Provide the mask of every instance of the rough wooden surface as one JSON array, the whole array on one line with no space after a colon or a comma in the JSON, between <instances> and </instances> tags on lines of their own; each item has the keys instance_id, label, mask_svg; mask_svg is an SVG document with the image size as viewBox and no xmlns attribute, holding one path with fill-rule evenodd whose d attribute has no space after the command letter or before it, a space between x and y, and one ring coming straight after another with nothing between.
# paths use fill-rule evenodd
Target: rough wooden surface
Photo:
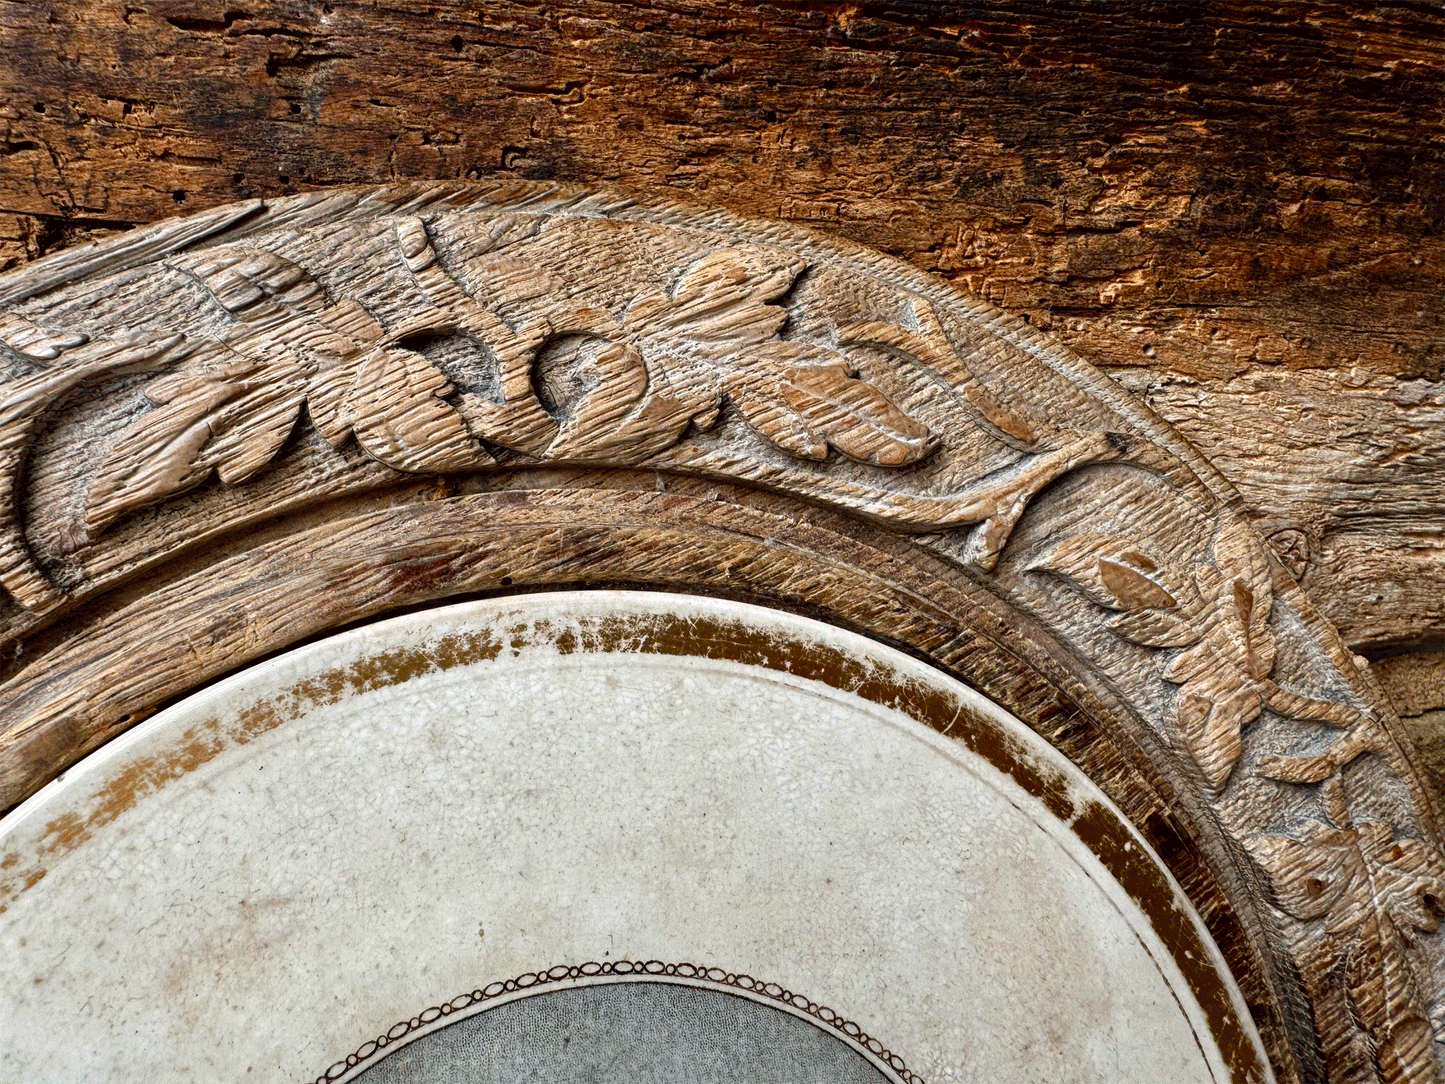
<instances>
[{"instance_id":1,"label":"rough wooden surface","mask_svg":"<svg viewBox=\"0 0 1445 1084\"><path fill-rule=\"evenodd\" d=\"M1445 481L1445 441L1431 411L1440 397L1442 16L1427 4L671 4L565 0L557 4L139 3L7 4L0 8L0 265L97 233L231 200L344 182L513 176L613 183L698 196L745 213L812 225L897 254L1033 321L1106 367L1142 370L1153 401L1243 487L1261 521L1305 535L1309 580L1331 616L1358 649L1445 633L1445 551L1431 525ZM1260 485L1251 465L1286 448L1290 466ZM1378 598L1353 588L1362 580L1386 584Z\"/></svg>"},{"instance_id":2,"label":"rough wooden surface","mask_svg":"<svg viewBox=\"0 0 1445 1084\"><path fill-rule=\"evenodd\" d=\"M705 199L752 215L798 222L889 250L1025 316L1113 373L1174 423L1241 489L1253 519L1355 649L1376 660L1437 780L1445 777L1437 667L1445 631L1445 543L1438 525L1445 480L1441 395L1442 14L1429 4L639 4L576 0L540 5L138 3L0 3L0 266L92 236L231 200L344 182L507 175L616 183Z\"/></svg>"},{"instance_id":3,"label":"rough wooden surface","mask_svg":"<svg viewBox=\"0 0 1445 1084\"><path fill-rule=\"evenodd\" d=\"M1309 368L1348 366L1439 379L1438 143L1442 18L1430 4L662 4L569 0L554 4L139 3L6 4L0 22L7 57L0 73L7 151L0 166L0 212L11 214L12 259L95 225L152 221L168 212L317 185L402 179L457 179L494 174L684 190L765 217L818 224L908 258L1075 341L1105 364L1160 366L1192 377L1231 377L1254 363Z\"/></svg>"},{"instance_id":4,"label":"rough wooden surface","mask_svg":"<svg viewBox=\"0 0 1445 1084\"><path fill-rule=\"evenodd\" d=\"M517 586L489 556L498 548L533 580L585 578L623 546L634 578L681 588L705 584L675 567L678 540L656 530L616 539L608 525L638 501L580 474L561 494L591 509L553 557L525 533L497 534L496 484L563 467L649 469L661 493L677 477L802 501L794 517L810 522L824 511L898 537L902 562L986 596L1005 633L1001 646L1056 674L1060 692L1106 687L1119 708L1096 713L1155 787L1191 813L1191 844L1215 855L1233 910L1269 916L1255 928L1276 993L1261 1017L1289 1040L1274 1056L1284 1077L1430 1084L1440 1071L1431 1030L1445 1009L1445 958L1431 901L1445 896L1445 857L1430 794L1406 756L1387 700L1247 519L1228 484L1199 452L1122 389L1033 327L881 254L767 221L548 183L354 188L227 207L57 254L0 278L0 488L0 580L10 600L0 615L0 803L18 799L173 696L308 634L428 597ZM785 578L810 560L779 521L735 545L688 551L712 569L707 586L761 560ZM826 577L780 596L790 604L832 610L841 586ZM912 626L908 606L864 627L893 640ZM436 521L425 490L436 489L457 522ZM432 589L417 596L414 563L436 570ZM928 653L968 681L982 677L932 649ZM978 603L959 603L958 621L974 628Z\"/></svg>"},{"instance_id":5,"label":"rough wooden surface","mask_svg":"<svg viewBox=\"0 0 1445 1084\"><path fill-rule=\"evenodd\" d=\"M1032 320L1132 387L1216 462L1352 647L1371 658L1412 650L1427 664L1445 638L1445 433L1442 385L1445 20L1432 4L654 4L569 0L553 4L141 3L0 4L0 269L94 235L231 200L338 183L505 175L610 182L704 198L745 213L806 224L890 251ZM1445 757L1427 740L1421 751L1442 777Z\"/></svg>"},{"instance_id":6,"label":"rough wooden surface","mask_svg":"<svg viewBox=\"0 0 1445 1084\"><path fill-rule=\"evenodd\" d=\"M1387 656L1378 661L1373 668L1400 716L1405 730L1417 750L1417 757L1437 795L1445 795L1445 651L1409 651Z\"/></svg>"}]
</instances>

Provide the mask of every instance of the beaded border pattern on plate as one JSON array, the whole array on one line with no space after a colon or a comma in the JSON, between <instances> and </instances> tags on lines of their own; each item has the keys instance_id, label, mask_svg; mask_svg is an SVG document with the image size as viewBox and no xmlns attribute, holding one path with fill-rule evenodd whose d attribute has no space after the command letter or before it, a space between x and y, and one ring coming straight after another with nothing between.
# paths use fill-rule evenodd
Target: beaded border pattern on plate
<instances>
[{"instance_id":1,"label":"beaded border pattern on plate","mask_svg":"<svg viewBox=\"0 0 1445 1084\"><path fill-rule=\"evenodd\" d=\"M844 1019L830 1009L772 983L765 983L744 974L735 974L719 968L680 963L614 961L605 963L590 962L573 966L561 965L476 989L437 1006L429 1007L410 1019L399 1022L383 1034L359 1047L356 1051L329 1067L313 1084L330 1084L418 1029L502 995L565 980L606 976L657 976L699 980L742 990L786 1005L807 1015L823 1028L839 1034L867 1051L891 1068L907 1084L926 1084L898 1057L852 1022Z\"/></svg>"}]
</instances>

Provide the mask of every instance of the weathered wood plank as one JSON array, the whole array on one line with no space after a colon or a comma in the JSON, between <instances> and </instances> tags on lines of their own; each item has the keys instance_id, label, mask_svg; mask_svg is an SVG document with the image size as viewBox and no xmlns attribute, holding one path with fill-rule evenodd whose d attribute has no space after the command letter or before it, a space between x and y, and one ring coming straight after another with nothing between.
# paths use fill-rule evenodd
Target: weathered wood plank
<instances>
[{"instance_id":1,"label":"weathered wood plank","mask_svg":"<svg viewBox=\"0 0 1445 1084\"><path fill-rule=\"evenodd\" d=\"M1445 484L1431 412L1441 393L1442 275L1440 133L1445 21L1434 5L1269 3L1039 5L614 3L607 0L491 4L139 3L68 2L0 7L0 267L123 226L232 200L336 183L502 175L609 182L715 201L743 213L807 224L892 252L1028 318L1129 382L1214 456L1266 530L1297 527L1310 545L1309 586L1356 649L1445 634L1445 544L1432 525Z\"/></svg>"},{"instance_id":2,"label":"weathered wood plank","mask_svg":"<svg viewBox=\"0 0 1445 1084\"><path fill-rule=\"evenodd\" d=\"M684 191L750 214L815 225L906 257L1050 328L1104 363L1154 365L1190 376L1221 378L1258 363L1303 367L1358 365L1403 376L1439 377L1439 145L1420 134L1439 129L1442 17L1433 5L1268 3L991 5L525 2L362 5L265 0L245 5L66 0L0 9L0 108L7 151L0 159L0 213L40 219L35 225L8 220L12 260L90 227L152 221L170 212L335 183L512 175Z\"/></svg>"},{"instance_id":3,"label":"weathered wood plank","mask_svg":"<svg viewBox=\"0 0 1445 1084\"><path fill-rule=\"evenodd\" d=\"M1255 369L1231 379L1203 380L1140 370L1111 372L1184 433L1240 490L1251 516L1355 650L1372 656L1406 645L1440 641L1445 628L1445 384L1421 378L1406 380L1357 368L1300 371Z\"/></svg>"}]
</instances>

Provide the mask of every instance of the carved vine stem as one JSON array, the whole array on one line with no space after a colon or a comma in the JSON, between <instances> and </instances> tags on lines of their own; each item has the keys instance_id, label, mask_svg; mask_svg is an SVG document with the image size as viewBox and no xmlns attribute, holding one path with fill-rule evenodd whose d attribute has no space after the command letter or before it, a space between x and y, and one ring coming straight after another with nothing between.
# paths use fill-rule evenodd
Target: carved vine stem
<instances>
[{"instance_id":1,"label":"carved vine stem","mask_svg":"<svg viewBox=\"0 0 1445 1084\"><path fill-rule=\"evenodd\" d=\"M940 376L968 402L988 433L1021 455L1021 463L999 480L935 497L901 493L889 507L890 517L912 526L931 529L981 523L970 544L970 559L985 572L993 569L1016 524L1035 495L1047 485L1084 464L1122 459L1129 443L1122 434L1071 430L1022 403L1009 407L980 380L950 340L931 304L916 298L911 303L915 328L879 321L854 322L839 329L841 344L882 347Z\"/></svg>"},{"instance_id":2,"label":"carved vine stem","mask_svg":"<svg viewBox=\"0 0 1445 1084\"><path fill-rule=\"evenodd\" d=\"M640 292L619 315L563 300L515 329L466 291L441 264L424 221L407 216L392 221L392 239L421 302L389 329L355 299L332 300L307 269L263 246L227 246L172 257L169 264L199 284L230 319L218 334L192 337L167 362L180 365L145 386L153 407L121 431L90 478L83 527L93 539L126 513L166 501L215 477L228 486L245 483L279 455L303 415L335 449L351 439L372 458L401 472L428 473L483 469L498 462L488 447L544 461L616 465L644 464L695 432L716 427L727 403L758 436L795 459L823 463L834 451L867 466L896 470L925 460L939 445L933 433L860 373L846 352L778 337L788 313L780 303L806 265L800 259L744 248L720 248L683 269L669 289ZM958 490L932 493L814 475L807 483L896 526L924 531L978 524L971 557L983 570L993 568L1015 525L1038 490L1084 464L1120 458L1126 439L1113 433L1063 430L1021 406L1007 407L970 372L927 302L913 300L914 329L876 321L852 323L839 330L840 347L872 346L901 355L951 381L991 435L1019 453L1016 464ZM23 605L45 608L60 599L25 550L12 494L34 424L62 393L99 375L151 367L177 343L99 347L85 355L66 333L15 324L14 343L65 356L65 366L9 383L0 431L0 482L12 495L8 549L0 551L0 579ZM474 343L495 365L496 397L457 389L413 344L448 336ZM568 404L547 406L540 397L540 358L550 345L571 341L589 389ZM542 297L555 283L520 261L510 260L513 276L533 276L533 292Z\"/></svg>"},{"instance_id":3,"label":"carved vine stem","mask_svg":"<svg viewBox=\"0 0 1445 1084\"><path fill-rule=\"evenodd\" d=\"M42 571L27 546L20 483L49 413L89 385L138 372L157 374L142 387L149 406L99 443L79 526L93 546L119 519L207 484L243 485L270 467L305 426L336 453L352 448L401 473L473 472L526 462L700 470L829 501L902 530L970 528L967 559L992 572L1021 518L1046 485L1090 463L1129 462L1182 493L1181 462L1143 435L1107 431L1004 388L993 354L961 352L921 288L889 287L892 319L813 320L800 338L789 320L808 260L769 244L688 240L686 257L598 300L498 243L486 216L450 215L448 244L413 210L333 212L313 227L335 240L389 245L390 315L329 288L271 233L188 251L178 242L153 249L171 283L185 281L209 316L183 333L104 328L91 336L0 312L0 354L17 374L0 388L0 582L21 605L43 611L67 597ZM1354 703L1316 698L1287 686L1295 676L1277 673L1279 625L1269 558L1246 523L1207 493L1196 502L1219 526L1194 546L1149 544L1161 532L1124 517L1117 533L1068 533L1029 556L1028 569L1064 584L1045 620L1086 599L1121 640L1160 654L1158 676L1173 693L1161 729L1198 773L1202 790L1268 873L1309 988L1332 1080L1422 1084L1439 1078L1423 1007L1430 999L1417 936L1435 929L1445 888L1445 857L1433 846L1377 819L1351 819L1350 770L1371 755L1409 776L1382 722ZM1237 818L1225 800L1243 762L1282 794L1318 787L1326 813L1292 834ZM1341 732L1321 753L1244 757L1247 734L1265 710L1293 724L1321 724ZM952 445L971 424L1012 460L985 472ZM466 364L443 371L440 349L460 350ZM473 245L462 265L447 244ZM920 376L945 408L917 389ZM525 298L520 317L503 300Z\"/></svg>"}]
</instances>

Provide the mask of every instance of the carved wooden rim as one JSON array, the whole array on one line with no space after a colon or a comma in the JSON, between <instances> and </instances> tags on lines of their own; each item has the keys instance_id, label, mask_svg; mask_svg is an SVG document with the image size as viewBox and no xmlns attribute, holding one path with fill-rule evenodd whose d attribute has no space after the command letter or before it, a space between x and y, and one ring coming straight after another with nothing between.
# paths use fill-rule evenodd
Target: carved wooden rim
<instances>
[{"instance_id":1,"label":"carved wooden rim","mask_svg":"<svg viewBox=\"0 0 1445 1084\"><path fill-rule=\"evenodd\" d=\"M970 683L1039 730L1089 773L1152 840L1201 911L1240 981L1281 1079L1428 1081L1440 1074L1431 1031L1445 1023L1445 957L1438 931L1445 876L1438 824L1384 699L1241 515L1238 498L1199 454L1120 388L1032 329L889 258L798 230L669 204L545 186L349 189L218 210L56 256L0 279L0 356L10 371L0 403L0 581L14 600L0 630L7 657L0 675L0 806L11 805L115 733L203 682L302 639L382 612L470 593L599 582L719 592L807 611L901 645Z\"/></svg>"}]
</instances>

